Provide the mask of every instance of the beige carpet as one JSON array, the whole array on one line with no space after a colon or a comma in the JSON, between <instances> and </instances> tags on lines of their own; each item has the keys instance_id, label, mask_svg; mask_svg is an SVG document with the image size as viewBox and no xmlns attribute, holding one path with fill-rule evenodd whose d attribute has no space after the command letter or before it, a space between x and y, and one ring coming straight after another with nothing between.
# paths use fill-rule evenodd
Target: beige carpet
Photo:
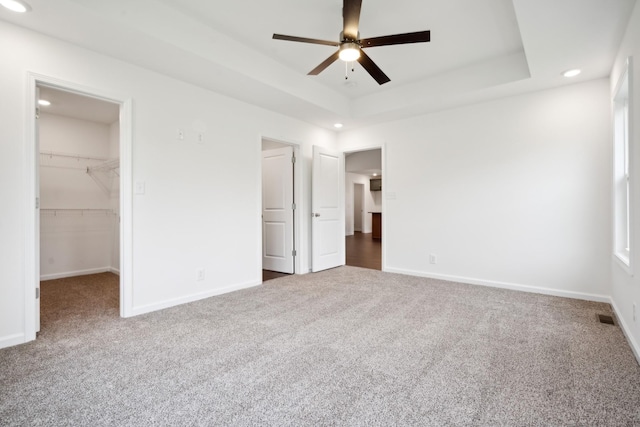
<instances>
[{"instance_id":1,"label":"beige carpet","mask_svg":"<svg viewBox=\"0 0 640 427\"><path fill-rule=\"evenodd\" d=\"M0 425L14 426L33 425L235 425L350 425L495 426L640 426L640 370L619 328L597 322L596 313L611 313L609 305L397 275L349 266L320 273L274 279L265 285L129 319L118 319L117 277L107 274L47 282L42 285L42 332L35 342L0 351Z\"/></svg>"}]
</instances>

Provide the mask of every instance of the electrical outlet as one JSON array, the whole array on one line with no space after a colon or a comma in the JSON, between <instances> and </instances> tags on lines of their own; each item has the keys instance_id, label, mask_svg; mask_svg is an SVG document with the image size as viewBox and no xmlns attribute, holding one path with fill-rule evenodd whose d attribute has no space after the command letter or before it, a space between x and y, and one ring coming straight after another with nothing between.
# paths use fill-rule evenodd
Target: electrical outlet
<instances>
[{"instance_id":1,"label":"electrical outlet","mask_svg":"<svg viewBox=\"0 0 640 427\"><path fill-rule=\"evenodd\" d=\"M178 127L176 135L177 140L181 141L184 140L185 136L185 134L184 129Z\"/></svg>"},{"instance_id":2,"label":"electrical outlet","mask_svg":"<svg viewBox=\"0 0 640 427\"><path fill-rule=\"evenodd\" d=\"M201 132L197 133L197 143L199 144L203 144L205 136L204 137L204 132Z\"/></svg>"},{"instance_id":3,"label":"electrical outlet","mask_svg":"<svg viewBox=\"0 0 640 427\"><path fill-rule=\"evenodd\" d=\"M434 254L429 254L429 260L430 264L437 264L437 256Z\"/></svg>"},{"instance_id":4,"label":"electrical outlet","mask_svg":"<svg viewBox=\"0 0 640 427\"><path fill-rule=\"evenodd\" d=\"M202 269L197 269L197 281L203 281L205 278L205 269L201 268Z\"/></svg>"}]
</instances>

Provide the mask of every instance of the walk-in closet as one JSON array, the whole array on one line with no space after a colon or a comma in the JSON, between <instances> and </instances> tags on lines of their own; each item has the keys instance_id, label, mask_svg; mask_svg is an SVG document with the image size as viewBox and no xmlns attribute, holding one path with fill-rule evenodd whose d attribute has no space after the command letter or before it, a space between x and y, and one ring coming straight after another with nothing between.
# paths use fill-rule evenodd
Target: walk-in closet
<instances>
[{"instance_id":1,"label":"walk-in closet","mask_svg":"<svg viewBox=\"0 0 640 427\"><path fill-rule=\"evenodd\" d=\"M40 252L40 277L42 281L104 272L119 273L120 244L119 239L119 105L42 86L39 90L39 109L37 122L39 145Z\"/></svg>"}]
</instances>

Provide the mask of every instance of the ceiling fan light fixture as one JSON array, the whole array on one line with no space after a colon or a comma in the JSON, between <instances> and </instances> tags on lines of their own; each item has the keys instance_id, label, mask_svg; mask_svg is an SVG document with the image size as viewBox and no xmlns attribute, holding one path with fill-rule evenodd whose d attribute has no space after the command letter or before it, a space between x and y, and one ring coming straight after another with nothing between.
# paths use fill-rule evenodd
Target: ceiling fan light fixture
<instances>
[{"instance_id":1,"label":"ceiling fan light fixture","mask_svg":"<svg viewBox=\"0 0 640 427\"><path fill-rule=\"evenodd\" d=\"M347 62L351 62L357 60L360 56L360 48L357 43L350 42L346 42L340 45L339 58L343 61Z\"/></svg>"}]
</instances>

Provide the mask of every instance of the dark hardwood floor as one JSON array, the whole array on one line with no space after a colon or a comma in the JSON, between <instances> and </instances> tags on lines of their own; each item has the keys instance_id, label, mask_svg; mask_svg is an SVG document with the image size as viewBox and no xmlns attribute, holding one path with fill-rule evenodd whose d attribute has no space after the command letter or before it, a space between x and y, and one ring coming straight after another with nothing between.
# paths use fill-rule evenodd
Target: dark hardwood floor
<instances>
[{"instance_id":1,"label":"dark hardwood floor","mask_svg":"<svg viewBox=\"0 0 640 427\"><path fill-rule=\"evenodd\" d=\"M281 277L290 275L289 274L266 270L263 270L262 278L263 282L266 281L273 279L274 279Z\"/></svg>"},{"instance_id":2,"label":"dark hardwood floor","mask_svg":"<svg viewBox=\"0 0 640 427\"><path fill-rule=\"evenodd\" d=\"M346 236L346 265L372 269L381 270L381 239L372 239L372 233L364 234L360 232L356 232L351 236ZM271 271L267 270L263 270L263 282L288 275L289 274Z\"/></svg>"},{"instance_id":3,"label":"dark hardwood floor","mask_svg":"<svg viewBox=\"0 0 640 427\"><path fill-rule=\"evenodd\" d=\"M360 232L356 232L351 236L346 236L346 264L350 266L354 266L378 270L381 270L381 239L372 239L372 233L364 234Z\"/></svg>"}]
</instances>

